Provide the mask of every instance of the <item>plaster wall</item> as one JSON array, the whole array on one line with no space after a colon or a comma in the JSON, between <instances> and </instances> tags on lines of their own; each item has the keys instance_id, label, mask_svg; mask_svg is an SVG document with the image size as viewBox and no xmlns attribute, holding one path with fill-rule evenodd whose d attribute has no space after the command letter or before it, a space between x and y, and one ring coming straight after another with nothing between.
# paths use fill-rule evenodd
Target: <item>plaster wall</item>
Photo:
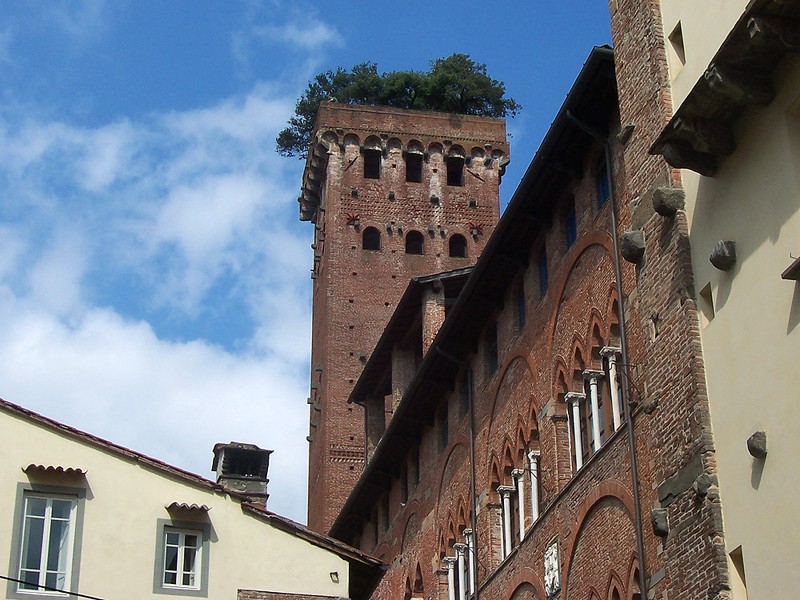
<instances>
[{"instance_id":1,"label":"plaster wall","mask_svg":"<svg viewBox=\"0 0 800 600\"><path fill-rule=\"evenodd\" d=\"M677 110L710 63L716 52L748 5L748 0L705 0L701 2L694 0L662 0L661 6L669 67L673 105ZM682 33L685 63L680 59L670 38L680 23Z\"/></svg>"},{"instance_id":2,"label":"plaster wall","mask_svg":"<svg viewBox=\"0 0 800 600\"><path fill-rule=\"evenodd\" d=\"M798 492L796 457L800 451L797 427L800 411L794 385L800 346L800 284L779 277L800 251L800 59L790 57L779 67L775 77L777 97L769 107L750 111L737 123L737 151L725 160L715 178L707 178L690 171L682 171L697 292L710 285L714 315L712 319L708 299L698 298L705 315L700 322L717 456L727 552L741 547L749 598L793 598L796 586L785 574L800 569L795 538L787 533L800 530L800 519L794 501ZM728 273L715 269L708 260L716 241L731 240L736 242L737 262ZM751 458L746 445L747 438L756 431L767 432L768 455L764 461Z\"/></svg>"},{"instance_id":3,"label":"plaster wall","mask_svg":"<svg viewBox=\"0 0 800 600\"><path fill-rule=\"evenodd\" d=\"M155 594L153 589L159 531L156 520L170 520L172 515L164 508L173 502L206 505L210 508L206 516L181 515L180 521L198 520L199 524L210 522L208 598L235 598L239 588L343 597L348 596L348 563L335 554L282 531L242 510L240 503L226 494L172 478L133 459L129 460L42 428L16 416L0 412L0 438L4 443L4 459L0 464L0 562L3 572L15 573L18 548L10 546L13 530L21 525L14 520L18 484L38 483L50 486L85 487L86 495L82 533L80 541L79 592L105 598L167 598L173 594ZM85 477L51 474L29 475L21 469L32 463L37 464L79 468L87 472ZM339 572L339 584L331 582L330 572ZM7 587L2 585L0 595L5 598Z\"/></svg>"}]
</instances>

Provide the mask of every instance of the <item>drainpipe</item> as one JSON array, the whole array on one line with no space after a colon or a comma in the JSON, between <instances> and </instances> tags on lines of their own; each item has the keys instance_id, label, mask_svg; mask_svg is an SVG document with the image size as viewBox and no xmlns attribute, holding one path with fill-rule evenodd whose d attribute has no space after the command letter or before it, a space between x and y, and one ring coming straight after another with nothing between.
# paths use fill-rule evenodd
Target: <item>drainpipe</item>
<instances>
[{"instance_id":1,"label":"drainpipe","mask_svg":"<svg viewBox=\"0 0 800 600\"><path fill-rule=\"evenodd\" d=\"M639 494L638 471L633 427L634 423L629 400L629 360L627 346L626 324L624 314L622 281L621 272L615 197L614 192L614 185L611 168L612 162L611 148L609 140L591 127L574 116L571 111L567 109L566 114L568 119L590 136L603 145L606 165L606 174L609 184L609 197L611 220L613 251L613 261L618 303L618 318L620 330L620 344L621 348L623 377L622 394L625 412L631 469L632 489L634 501L634 514L637 543L637 552L639 556L639 582L641 593L645 598L648 593L642 517Z\"/></svg>"}]
</instances>

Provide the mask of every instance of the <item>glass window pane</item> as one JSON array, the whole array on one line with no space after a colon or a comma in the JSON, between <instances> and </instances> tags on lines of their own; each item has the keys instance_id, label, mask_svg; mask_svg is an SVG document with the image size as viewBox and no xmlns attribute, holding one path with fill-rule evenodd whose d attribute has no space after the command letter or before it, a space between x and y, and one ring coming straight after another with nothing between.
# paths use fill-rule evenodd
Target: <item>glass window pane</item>
<instances>
[{"instance_id":1,"label":"glass window pane","mask_svg":"<svg viewBox=\"0 0 800 600\"><path fill-rule=\"evenodd\" d=\"M37 589L37 586L39 578L39 571L31 571L23 570L20 574L19 580L20 578L24 583L19 584L19 589L29 590L30 589Z\"/></svg>"},{"instance_id":2,"label":"glass window pane","mask_svg":"<svg viewBox=\"0 0 800 600\"><path fill-rule=\"evenodd\" d=\"M33 497L28 497L26 500L26 515L32 515L37 516L44 517L46 509L47 500L45 498Z\"/></svg>"},{"instance_id":3,"label":"glass window pane","mask_svg":"<svg viewBox=\"0 0 800 600\"><path fill-rule=\"evenodd\" d=\"M177 574L174 572L165 572L164 579L164 583L168 585L176 585L177 581Z\"/></svg>"},{"instance_id":4,"label":"glass window pane","mask_svg":"<svg viewBox=\"0 0 800 600\"><path fill-rule=\"evenodd\" d=\"M188 547L196 548L197 546L197 535L190 534L186 534L185 537L185 545Z\"/></svg>"},{"instance_id":5,"label":"glass window pane","mask_svg":"<svg viewBox=\"0 0 800 600\"><path fill-rule=\"evenodd\" d=\"M69 521L53 521L51 524L48 548L47 565L47 570L54 570L63 571L66 569L66 565L69 525Z\"/></svg>"},{"instance_id":6,"label":"glass window pane","mask_svg":"<svg viewBox=\"0 0 800 600\"><path fill-rule=\"evenodd\" d=\"M193 573L189 573L191 574L184 574L183 579L183 585L186 586L194 587L194 582L195 578Z\"/></svg>"},{"instance_id":7,"label":"glass window pane","mask_svg":"<svg viewBox=\"0 0 800 600\"><path fill-rule=\"evenodd\" d=\"M30 569L38 571L41 565L41 559L44 528L44 522L42 519L32 518L26 520L22 556L22 568L26 569Z\"/></svg>"},{"instance_id":8,"label":"glass window pane","mask_svg":"<svg viewBox=\"0 0 800 600\"><path fill-rule=\"evenodd\" d=\"M52 518L57 519L69 519L72 506L72 501L68 500L63 500L54 499L52 502Z\"/></svg>"},{"instance_id":9,"label":"glass window pane","mask_svg":"<svg viewBox=\"0 0 800 600\"><path fill-rule=\"evenodd\" d=\"M177 546L179 542L179 534L174 532L167 532L166 537L166 543L169 545Z\"/></svg>"},{"instance_id":10,"label":"glass window pane","mask_svg":"<svg viewBox=\"0 0 800 600\"><path fill-rule=\"evenodd\" d=\"M196 551L195 549L187 546L184 550L183 571L186 572L193 572L194 570L195 559Z\"/></svg>"},{"instance_id":11,"label":"glass window pane","mask_svg":"<svg viewBox=\"0 0 800 600\"><path fill-rule=\"evenodd\" d=\"M166 549L165 564L165 569L169 571L177 571L178 559L178 551L177 547L172 547L168 546Z\"/></svg>"}]
</instances>

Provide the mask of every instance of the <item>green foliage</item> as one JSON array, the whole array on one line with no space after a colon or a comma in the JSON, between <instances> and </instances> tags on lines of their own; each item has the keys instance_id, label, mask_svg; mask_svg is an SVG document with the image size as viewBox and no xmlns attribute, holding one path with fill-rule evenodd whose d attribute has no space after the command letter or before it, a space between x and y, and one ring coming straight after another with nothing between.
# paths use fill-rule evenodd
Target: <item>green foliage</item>
<instances>
[{"instance_id":1,"label":"green foliage","mask_svg":"<svg viewBox=\"0 0 800 600\"><path fill-rule=\"evenodd\" d=\"M381 105L399 108L426 110L495 117L515 116L521 106L512 99L505 97L505 85L501 82L493 79L486 73L486 66L472 61L468 55L456 53L449 57L432 61L428 72L401 71L379 74L375 63L361 63L346 71L341 68L316 75L297 102L294 115L288 120L288 125L277 137L277 150L281 155L306 157L318 108L321 101L332 98L339 102L351 104Z\"/></svg>"}]
</instances>

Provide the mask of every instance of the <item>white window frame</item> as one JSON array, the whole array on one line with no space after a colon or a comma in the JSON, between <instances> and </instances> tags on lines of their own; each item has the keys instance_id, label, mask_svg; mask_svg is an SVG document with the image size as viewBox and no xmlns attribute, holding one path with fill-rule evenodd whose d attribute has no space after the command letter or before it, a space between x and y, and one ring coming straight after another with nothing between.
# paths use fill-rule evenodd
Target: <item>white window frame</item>
<instances>
[{"instance_id":1,"label":"white window frame","mask_svg":"<svg viewBox=\"0 0 800 600\"><path fill-rule=\"evenodd\" d=\"M70 502L69 523L66 552L66 559L63 563L64 577L61 587L63 591L42 589L24 589L23 584L10 580L6 584L6 598L21 599L34 597L39 598L65 598L72 592L79 591L79 576L80 572L82 533L86 494L85 487L71 487L47 485L38 483L20 482L17 486L16 498L11 535L11 562L9 570L12 579L23 579L23 553L28 525L26 521L27 506L30 498L43 498L49 501L49 513L52 517L52 500L65 500ZM49 540L52 522L52 518L46 525L42 533L43 540ZM46 568L44 579L41 573L42 562L40 559L37 584L46 583ZM46 556L46 545L42 543L41 555Z\"/></svg>"},{"instance_id":2,"label":"white window frame","mask_svg":"<svg viewBox=\"0 0 800 600\"><path fill-rule=\"evenodd\" d=\"M25 493L23 501L23 518L21 538L19 548L19 566L16 577L23 582L28 580L27 574L36 574L36 581L28 583L17 582L17 591L21 593L65 593L70 591L72 564L76 523L77 499L73 497L36 493ZM38 521L42 521L41 538L36 540L40 547L38 563L31 568L27 568L24 562L26 551L31 540L31 525ZM51 553L53 526L59 522L67 522L67 533L62 543L66 546L59 550L55 570L48 565L48 557ZM53 502L70 504L66 519L53 516ZM44 515L33 514L29 509L33 500L44 500ZM55 575L56 581L47 582L50 575Z\"/></svg>"},{"instance_id":3,"label":"white window frame","mask_svg":"<svg viewBox=\"0 0 800 600\"><path fill-rule=\"evenodd\" d=\"M166 519L157 519L156 547L153 589L154 594L163 594L175 596L185 596L208 597L208 582L211 523L204 521L178 521ZM186 535L197 535L197 543L194 564L194 582L190 585L183 585L183 559ZM166 562L167 554L167 538L168 534L179 534L177 571L169 571L176 574L175 584L166 582L167 566Z\"/></svg>"},{"instance_id":4,"label":"white window frame","mask_svg":"<svg viewBox=\"0 0 800 600\"><path fill-rule=\"evenodd\" d=\"M202 564L202 530L182 529L165 526L163 547L164 555L162 566L162 586L166 588L172 588L198 590L200 587ZM167 553L170 548L176 548L176 570L167 570ZM193 550L192 570L185 570L187 550ZM186 542L187 536L194 536L195 540L194 546L188 546ZM167 574L175 574L175 584L167 581ZM172 544L168 541L170 536L178 536L177 544ZM184 580L188 575L193 583L184 583Z\"/></svg>"}]
</instances>

